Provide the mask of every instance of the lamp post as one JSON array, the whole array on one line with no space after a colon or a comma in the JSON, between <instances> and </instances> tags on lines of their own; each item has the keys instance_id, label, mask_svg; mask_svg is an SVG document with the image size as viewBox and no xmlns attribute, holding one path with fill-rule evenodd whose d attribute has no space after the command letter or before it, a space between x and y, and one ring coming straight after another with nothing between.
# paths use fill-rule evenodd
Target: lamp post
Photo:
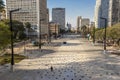
<instances>
[{"instance_id":1,"label":"lamp post","mask_svg":"<svg viewBox=\"0 0 120 80\"><path fill-rule=\"evenodd\" d=\"M101 20L102 18L105 22L105 27L104 40L104 54L106 51L106 38L107 26L107 18L100 17Z\"/></svg>"},{"instance_id":2,"label":"lamp post","mask_svg":"<svg viewBox=\"0 0 120 80\"><path fill-rule=\"evenodd\" d=\"M49 32L48 43L51 43L51 32L50 23L48 23L48 27L49 31L48 29Z\"/></svg>"},{"instance_id":3,"label":"lamp post","mask_svg":"<svg viewBox=\"0 0 120 80\"><path fill-rule=\"evenodd\" d=\"M56 30L57 24L55 24L55 39L57 39L57 31Z\"/></svg>"},{"instance_id":4,"label":"lamp post","mask_svg":"<svg viewBox=\"0 0 120 80\"><path fill-rule=\"evenodd\" d=\"M13 33L12 20L12 13L15 12L19 11L21 8L17 8L19 9L10 10L9 14L10 16L10 23L11 35L11 70L13 73L14 60L14 51L13 46L14 48L13 43L14 45L13 38Z\"/></svg>"},{"instance_id":5,"label":"lamp post","mask_svg":"<svg viewBox=\"0 0 120 80\"><path fill-rule=\"evenodd\" d=\"M41 21L44 21L46 19L40 19L40 24L39 35L39 39L38 39L40 43L39 44L39 48L41 51L41 38L42 40L41 31Z\"/></svg>"},{"instance_id":6,"label":"lamp post","mask_svg":"<svg viewBox=\"0 0 120 80\"><path fill-rule=\"evenodd\" d=\"M95 26L93 29L93 42L95 45Z\"/></svg>"}]
</instances>

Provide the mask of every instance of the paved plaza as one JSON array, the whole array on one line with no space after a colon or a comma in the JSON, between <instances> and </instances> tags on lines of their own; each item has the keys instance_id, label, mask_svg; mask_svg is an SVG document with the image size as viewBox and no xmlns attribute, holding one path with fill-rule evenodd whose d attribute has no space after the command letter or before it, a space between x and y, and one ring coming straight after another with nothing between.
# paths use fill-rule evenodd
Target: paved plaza
<instances>
[{"instance_id":1,"label":"paved plaza","mask_svg":"<svg viewBox=\"0 0 120 80\"><path fill-rule=\"evenodd\" d=\"M13 73L8 70L3 72L0 72L0 80L120 80L120 56L108 54L103 54L102 50L103 48L99 46L95 46L87 40L86 39L78 38L74 35L75 36L70 35L69 36L65 36L66 38L59 39L54 41L53 44L47 45L43 47L43 52L41 53L38 52L40 51L35 51L34 49L34 52L30 54L31 56L27 59L24 60L19 63L15 64L15 70ZM62 42L67 42L67 44L63 44ZM29 56L29 54L27 52L26 54Z\"/></svg>"}]
</instances>

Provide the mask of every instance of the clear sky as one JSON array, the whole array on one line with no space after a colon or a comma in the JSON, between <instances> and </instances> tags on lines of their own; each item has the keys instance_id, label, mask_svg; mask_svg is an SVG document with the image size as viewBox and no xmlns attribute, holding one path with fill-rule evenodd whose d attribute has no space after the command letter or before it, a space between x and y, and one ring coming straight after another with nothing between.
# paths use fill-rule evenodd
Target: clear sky
<instances>
[{"instance_id":1,"label":"clear sky","mask_svg":"<svg viewBox=\"0 0 120 80\"><path fill-rule=\"evenodd\" d=\"M59 7L66 8L66 24L68 22L72 24L73 27L75 27L77 23L77 16L81 16L85 18L90 18L92 22L94 17L94 12L95 4L96 0L47 0L48 7L50 10L50 21L51 19L51 12L52 8Z\"/></svg>"}]
</instances>

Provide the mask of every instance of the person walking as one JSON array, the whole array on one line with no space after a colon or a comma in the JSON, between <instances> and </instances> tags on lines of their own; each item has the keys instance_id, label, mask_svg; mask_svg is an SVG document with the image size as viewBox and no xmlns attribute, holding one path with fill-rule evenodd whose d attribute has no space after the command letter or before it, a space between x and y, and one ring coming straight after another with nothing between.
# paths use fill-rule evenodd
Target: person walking
<instances>
[{"instance_id":1,"label":"person walking","mask_svg":"<svg viewBox=\"0 0 120 80\"><path fill-rule=\"evenodd\" d=\"M52 65L50 69L51 71L52 72L53 72L53 68Z\"/></svg>"}]
</instances>

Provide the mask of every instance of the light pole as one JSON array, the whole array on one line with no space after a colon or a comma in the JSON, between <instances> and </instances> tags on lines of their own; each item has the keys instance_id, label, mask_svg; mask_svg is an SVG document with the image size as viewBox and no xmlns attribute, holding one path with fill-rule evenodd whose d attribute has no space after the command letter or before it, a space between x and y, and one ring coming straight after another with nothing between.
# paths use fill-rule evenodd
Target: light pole
<instances>
[{"instance_id":1,"label":"light pole","mask_svg":"<svg viewBox=\"0 0 120 80\"><path fill-rule=\"evenodd\" d=\"M51 32L50 23L48 23L48 27L49 31L48 29L49 32L48 43L51 43Z\"/></svg>"},{"instance_id":2,"label":"light pole","mask_svg":"<svg viewBox=\"0 0 120 80\"><path fill-rule=\"evenodd\" d=\"M39 50L41 50L41 41L42 43L41 38L42 40L41 31L41 21L44 21L46 19L40 19L40 23L39 34L39 39L38 39L40 43L39 44Z\"/></svg>"},{"instance_id":3,"label":"light pole","mask_svg":"<svg viewBox=\"0 0 120 80\"><path fill-rule=\"evenodd\" d=\"M56 30L57 24L55 24L55 39L57 39L57 31Z\"/></svg>"},{"instance_id":4,"label":"light pole","mask_svg":"<svg viewBox=\"0 0 120 80\"><path fill-rule=\"evenodd\" d=\"M14 60L14 51L13 46L14 48L13 43L14 45L13 38L13 33L12 20L12 13L15 12L19 11L21 8L17 8L19 9L10 10L9 14L10 16L10 23L11 35L11 70L13 73Z\"/></svg>"},{"instance_id":5,"label":"light pole","mask_svg":"<svg viewBox=\"0 0 120 80\"><path fill-rule=\"evenodd\" d=\"M105 21L105 27L104 40L104 54L106 51L106 38L107 26L107 18L100 17L100 19L106 20Z\"/></svg>"},{"instance_id":6,"label":"light pole","mask_svg":"<svg viewBox=\"0 0 120 80\"><path fill-rule=\"evenodd\" d=\"M93 32L93 42L95 45L95 27L94 25Z\"/></svg>"}]
</instances>

